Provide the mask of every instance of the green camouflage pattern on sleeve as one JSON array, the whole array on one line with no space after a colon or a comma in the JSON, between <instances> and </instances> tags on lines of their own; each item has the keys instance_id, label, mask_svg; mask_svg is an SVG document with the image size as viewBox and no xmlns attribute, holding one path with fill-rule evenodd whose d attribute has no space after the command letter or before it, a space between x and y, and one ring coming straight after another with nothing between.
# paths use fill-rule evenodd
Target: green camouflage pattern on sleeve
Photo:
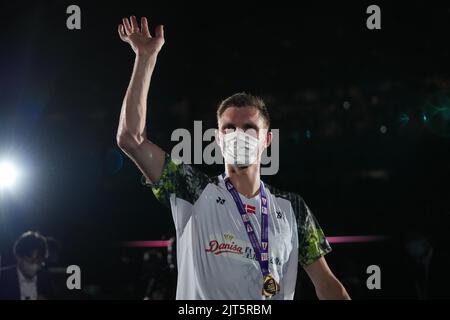
<instances>
[{"instance_id":1,"label":"green camouflage pattern on sleeve","mask_svg":"<svg viewBox=\"0 0 450 320\"><path fill-rule=\"evenodd\" d=\"M266 185L270 191L274 196L283 198L290 201L296 218L298 231L299 249L299 261L302 267L308 266L332 250L316 218L309 209L302 197L295 193L280 191L279 189Z\"/></svg>"},{"instance_id":2,"label":"green camouflage pattern on sleeve","mask_svg":"<svg viewBox=\"0 0 450 320\"><path fill-rule=\"evenodd\" d=\"M299 258L300 264L304 267L311 264L332 250L325 236L323 231L314 215L311 212L308 207L304 202L302 198L301 201L300 206L304 208L301 209L300 219L298 219L299 241Z\"/></svg>"},{"instance_id":3,"label":"green camouflage pattern on sleeve","mask_svg":"<svg viewBox=\"0 0 450 320\"><path fill-rule=\"evenodd\" d=\"M206 186L210 182L210 178L202 172L193 167L194 166L181 163L177 163L171 159L170 155L166 153L165 159L161 176L158 182L154 184L144 184L152 188L153 193L158 200L167 207L170 208L170 198L172 194L175 194L176 196L193 204L198 198ZM145 177L143 177L143 181L145 181Z\"/></svg>"}]
</instances>

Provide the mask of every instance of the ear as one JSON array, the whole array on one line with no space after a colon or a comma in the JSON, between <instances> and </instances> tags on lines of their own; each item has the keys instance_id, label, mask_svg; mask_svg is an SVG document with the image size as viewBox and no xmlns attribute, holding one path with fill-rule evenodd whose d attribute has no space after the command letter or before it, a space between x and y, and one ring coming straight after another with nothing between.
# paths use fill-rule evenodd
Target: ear
<instances>
[{"instance_id":1,"label":"ear","mask_svg":"<svg viewBox=\"0 0 450 320\"><path fill-rule=\"evenodd\" d=\"M218 129L215 129L215 139L216 143L220 146L221 145L220 138L220 133Z\"/></svg>"},{"instance_id":2,"label":"ear","mask_svg":"<svg viewBox=\"0 0 450 320\"><path fill-rule=\"evenodd\" d=\"M268 148L271 145L272 141L272 132L268 130L270 129L264 129L267 130L267 133L265 133L265 139L264 144L265 142L264 148Z\"/></svg>"},{"instance_id":3,"label":"ear","mask_svg":"<svg viewBox=\"0 0 450 320\"><path fill-rule=\"evenodd\" d=\"M271 145L272 141L272 132L270 131L269 130L266 136L266 148L267 148Z\"/></svg>"}]
</instances>

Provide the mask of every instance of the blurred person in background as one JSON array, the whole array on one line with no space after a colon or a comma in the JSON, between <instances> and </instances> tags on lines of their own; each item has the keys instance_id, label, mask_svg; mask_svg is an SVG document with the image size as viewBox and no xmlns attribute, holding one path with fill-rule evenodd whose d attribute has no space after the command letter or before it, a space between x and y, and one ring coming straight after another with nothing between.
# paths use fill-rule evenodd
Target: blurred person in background
<instances>
[{"instance_id":1,"label":"blurred person in background","mask_svg":"<svg viewBox=\"0 0 450 320\"><path fill-rule=\"evenodd\" d=\"M0 300L43 300L51 298L53 294L52 284L48 272L43 271L44 263L48 256L48 250L46 238L39 233L34 231L27 231L16 240L13 250L17 264L3 268L0 273Z\"/></svg>"}]
</instances>

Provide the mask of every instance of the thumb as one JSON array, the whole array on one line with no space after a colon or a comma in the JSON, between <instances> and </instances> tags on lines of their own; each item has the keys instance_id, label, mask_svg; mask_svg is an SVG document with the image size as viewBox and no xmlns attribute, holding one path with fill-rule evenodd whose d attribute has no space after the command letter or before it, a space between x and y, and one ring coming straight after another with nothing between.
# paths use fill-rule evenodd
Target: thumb
<instances>
[{"instance_id":1,"label":"thumb","mask_svg":"<svg viewBox=\"0 0 450 320\"><path fill-rule=\"evenodd\" d=\"M164 38L164 26L162 25L158 25L155 32L156 37L159 37Z\"/></svg>"}]
</instances>

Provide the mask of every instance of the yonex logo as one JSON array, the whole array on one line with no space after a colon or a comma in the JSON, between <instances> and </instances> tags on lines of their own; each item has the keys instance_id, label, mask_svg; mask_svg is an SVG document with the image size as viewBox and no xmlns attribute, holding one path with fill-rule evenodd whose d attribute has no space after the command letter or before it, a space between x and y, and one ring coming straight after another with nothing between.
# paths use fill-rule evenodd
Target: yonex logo
<instances>
[{"instance_id":1,"label":"yonex logo","mask_svg":"<svg viewBox=\"0 0 450 320\"><path fill-rule=\"evenodd\" d=\"M276 212L277 216L278 219L282 219L283 217L283 213L280 211L278 211Z\"/></svg>"},{"instance_id":2,"label":"yonex logo","mask_svg":"<svg viewBox=\"0 0 450 320\"><path fill-rule=\"evenodd\" d=\"M223 199L220 197L219 196L216 200L216 202L222 204L223 205L225 201L225 199Z\"/></svg>"}]
</instances>

